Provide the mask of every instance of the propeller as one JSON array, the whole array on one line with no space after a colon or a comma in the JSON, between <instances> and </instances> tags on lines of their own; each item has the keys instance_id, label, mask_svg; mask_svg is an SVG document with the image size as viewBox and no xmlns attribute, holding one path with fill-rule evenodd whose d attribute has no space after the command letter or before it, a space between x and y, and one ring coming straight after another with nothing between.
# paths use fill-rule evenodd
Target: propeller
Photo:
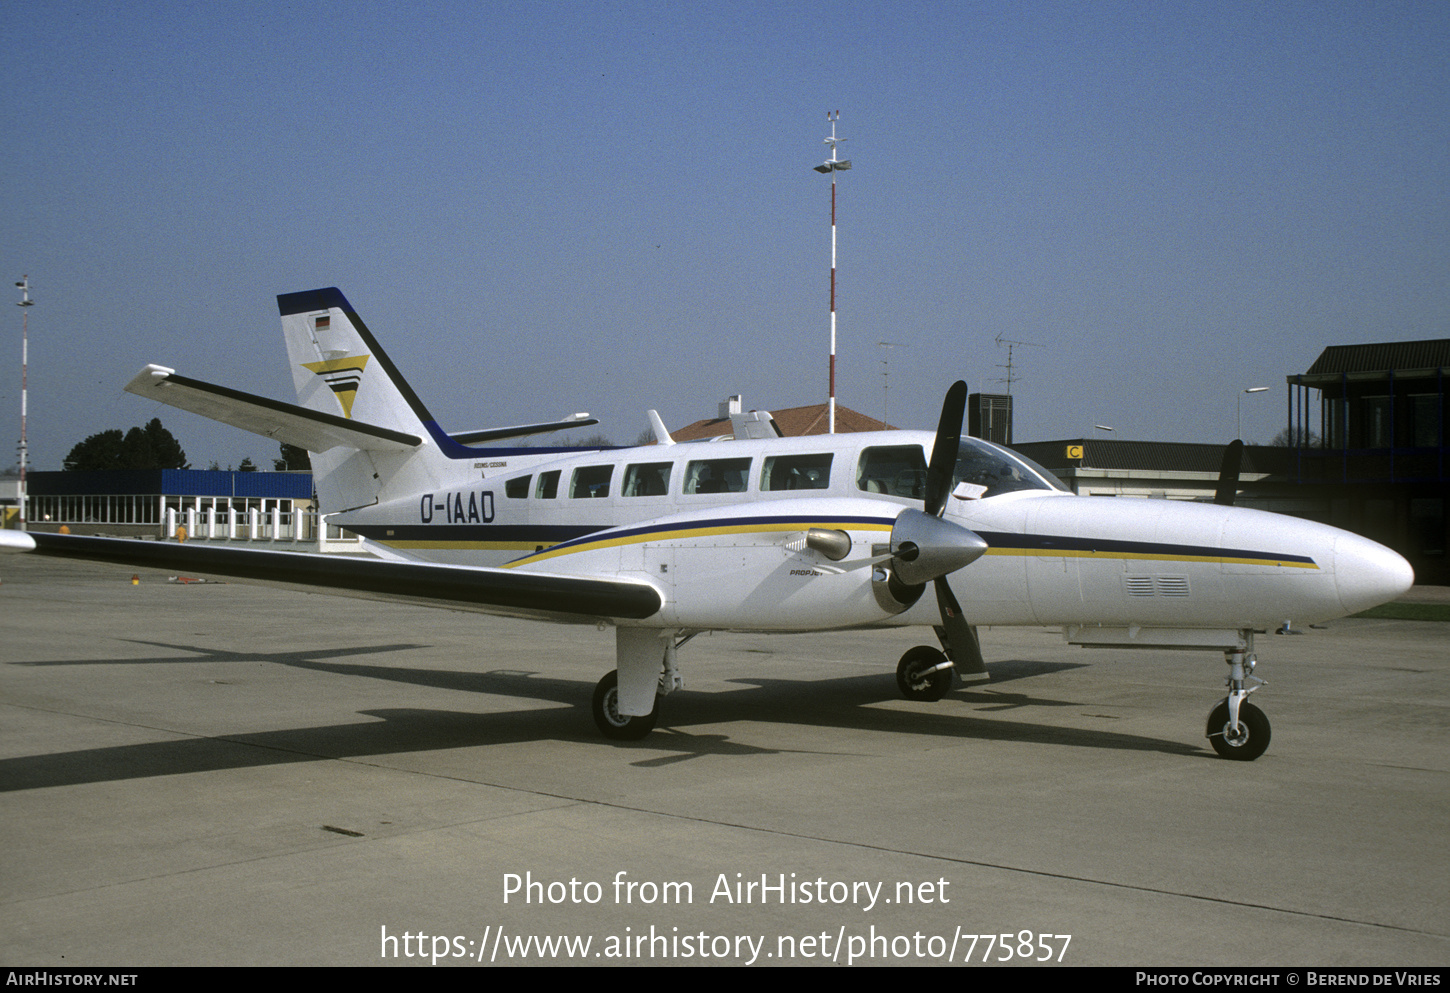
<instances>
[{"instance_id":1,"label":"propeller","mask_svg":"<svg viewBox=\"0 0 1450 993\"><path fill-rule=\"evenodd\" d=\"M946 394L928 468L923 512L910 508L900 512L891 531L890 552L832 568L837 572L890 562L889 595L900 610L915 604L928 580L934 583L942 623L939 631L952 660L938 668L953 668L967 679L985 677L986 669L975 634L946 580L947 575L974 562L989 549L986 541L973 531L942 518L954 478L967 394L967 384L958 380ZM844 533L811 528L803 542L837 563L849 553L850 539Z\"/></svg>"},{"instance_id":2,"label":"propeller","mask_svg":"<svg viewBox=\"0 0 1450 993\"><path fill-rule=\"evenodd\" d=\"M1214 504L1224 506L1232 506L1236 498L1243 452L1243 441L1236 439L1226 446L1223 457L1214 500Z\"/></svg>"},{"instance_id":3,"label":"propeller","mask_svg":"<svg viewBox=\"0 0 1450 993\"><path fill-rule=\"evenodd\" d=\"M925 513L939 518L944 510L950 491L961 439L961 430L967 395L967 385L962 381L957 381L949 389L944 400L926 480Z\"/></svg>"},{"instance_id":4,"label":"propeller","mask_svg":"<svg viewBox=\"0 0 1450 993\"><path fill-rule=\"evenodd\" d=\"M968 390L964 381L955 382L945 396L926 479L925 514L908 509L899 516L892 533L893 564L901 581L912 584L933 580L942 622L943 637L955 669L966 678L986 676L986 668L973 627L967 622L945 576L978 559L987 549L987 543L971 530L941 519L952 487Z\"/></svg>"}]
</instances>

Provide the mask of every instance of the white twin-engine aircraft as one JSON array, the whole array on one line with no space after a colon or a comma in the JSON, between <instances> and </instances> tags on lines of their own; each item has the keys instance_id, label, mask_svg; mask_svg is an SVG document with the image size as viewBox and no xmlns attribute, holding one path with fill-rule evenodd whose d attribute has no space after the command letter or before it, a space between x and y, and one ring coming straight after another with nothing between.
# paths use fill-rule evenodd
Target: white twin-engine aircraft
<instances>
[{"instance_id":1,"label":"white twin-engine aircraft","mask_svg":"<svg viewBox=\"0 0 1450 993\"><path fill-rule=\"evenodd\" d=\"M907 699L937 700L960 678L988 679L975 629L984 625L1060 626L1069 643L1105 647L1222 650L1229 665L1229 692L1208 717L1207 736L1220 756L1251 761L1270 743L1270 722L1246 698L1262 681L1252 676L1254 632L1339 617L1391 600L1412 585L1413 573L1402 556L1367 539L1316 523L1222 504L1075 497L1048 472L1008 450L960 434L966 389L959 381L948 391L936 434L903 431L783 438L765 413L736 415L732 441L675 444L654 411L655 445L616 449L498 447L499 440L591 422L582 414L558 422L449 435L435 421L339 290L327 288L278 297L299 404L278 403L148 366L126 389L309 450L319 502L331 521L361 536L380 560L39 534L8 536L11 548L201 572L544 620L612 624L617 631L617 669L600 680L593 697L594 721L608 738L638 739L653 729L660 697L681 686L677 649L702 631L804 632L840 628L930 627L942 647L914 647L900 659L896 680Z\"/></svg>"}]
</instances>

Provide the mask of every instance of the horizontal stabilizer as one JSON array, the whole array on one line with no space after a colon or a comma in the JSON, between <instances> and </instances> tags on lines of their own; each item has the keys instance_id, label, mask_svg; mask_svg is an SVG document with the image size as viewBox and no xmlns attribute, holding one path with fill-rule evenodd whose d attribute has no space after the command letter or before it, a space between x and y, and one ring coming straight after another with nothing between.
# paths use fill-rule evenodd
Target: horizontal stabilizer
<instances>
[{"instance_id":1,"label":"horizontal stabilizer","mask_svg":"<svg viewBox=\"0 0 1450 993\"><path fill-rule=\"evenodd\" d=\"M129 392L316 453L340 447L374 451L405 452L420 445L423 441L418 436L377 426L177 375L173 370L157 365L149 365L124 388Z\"/></svg>"},{"instance_id":2,"label":"horizontal stabilizer","mask_svg":"<svg viewBox=\"0 0 1450 993\"><path fill-rule=\"evenodd\" d=\"M512 438L555 432L571 428L596 425L600 422L586 413L576 413L559 421L450 433L451 439L463 445L473 445Z\"/></svg>"}]
</instances>

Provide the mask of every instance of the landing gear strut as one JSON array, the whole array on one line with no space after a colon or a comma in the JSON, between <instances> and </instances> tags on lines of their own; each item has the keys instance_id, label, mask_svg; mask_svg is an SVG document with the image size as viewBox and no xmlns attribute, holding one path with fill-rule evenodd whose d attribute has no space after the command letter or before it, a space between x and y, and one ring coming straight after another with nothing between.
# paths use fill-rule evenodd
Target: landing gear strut
<instances>
[{"instance_id":1,"label":"landing gear strut","mask_svg":"<svg viewBox=\"0 0 1450 993\"><path fill-rule=\"evenodd\" d=\"M613 740L632 741L644 738L655 726L659 713L659 699L685 684L677 665L677 650L699 633L635 628L618 628L616 634L618 668L603 677L594 690L591 709L595 724L604 736ZM625 673L625 701L632 691L635 706L627 709L641 710L646 699L651 703L648 714L629 714L621 704L620 671Z\"/></svg>"},{"instance_id":2,"label":"landing gear strut","mask_svg":"<svg viewBox=\"0 0 1450 993\"><path fill-rule=\"evenodd\" d=\"M1230 667L1230 675L1227 681L1229 695L1212 710L1207 721L1206 734L1218 755L1227 759L1250 761L1262 755L1269 745L1271 736L1270 722L1261 710L1247 701L1247 696L1265 683L1252 675L1256 660L1252 652L1252 633L1247 633L1246 645L1225 652L1226 660Z\"/></svg>"}]
</instances>

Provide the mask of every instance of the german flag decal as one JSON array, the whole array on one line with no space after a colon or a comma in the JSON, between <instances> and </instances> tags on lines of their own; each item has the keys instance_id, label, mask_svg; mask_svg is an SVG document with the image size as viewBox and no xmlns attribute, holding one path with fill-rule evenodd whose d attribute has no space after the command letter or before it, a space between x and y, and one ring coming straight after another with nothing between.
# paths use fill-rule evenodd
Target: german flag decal
<instances>
[{"instance_id":1,"label":"german flag decal","mask_svg":"<svg viewBox=\"0 0 1450 993\"><path fill-rule=\"evenodd\" d=\"M352 408L361 379L362 373L370 356L362 355L306 363L302 366L322 378L334 393L342 407L345 417L350 417Z\"/></svg>"}]
</instances>

